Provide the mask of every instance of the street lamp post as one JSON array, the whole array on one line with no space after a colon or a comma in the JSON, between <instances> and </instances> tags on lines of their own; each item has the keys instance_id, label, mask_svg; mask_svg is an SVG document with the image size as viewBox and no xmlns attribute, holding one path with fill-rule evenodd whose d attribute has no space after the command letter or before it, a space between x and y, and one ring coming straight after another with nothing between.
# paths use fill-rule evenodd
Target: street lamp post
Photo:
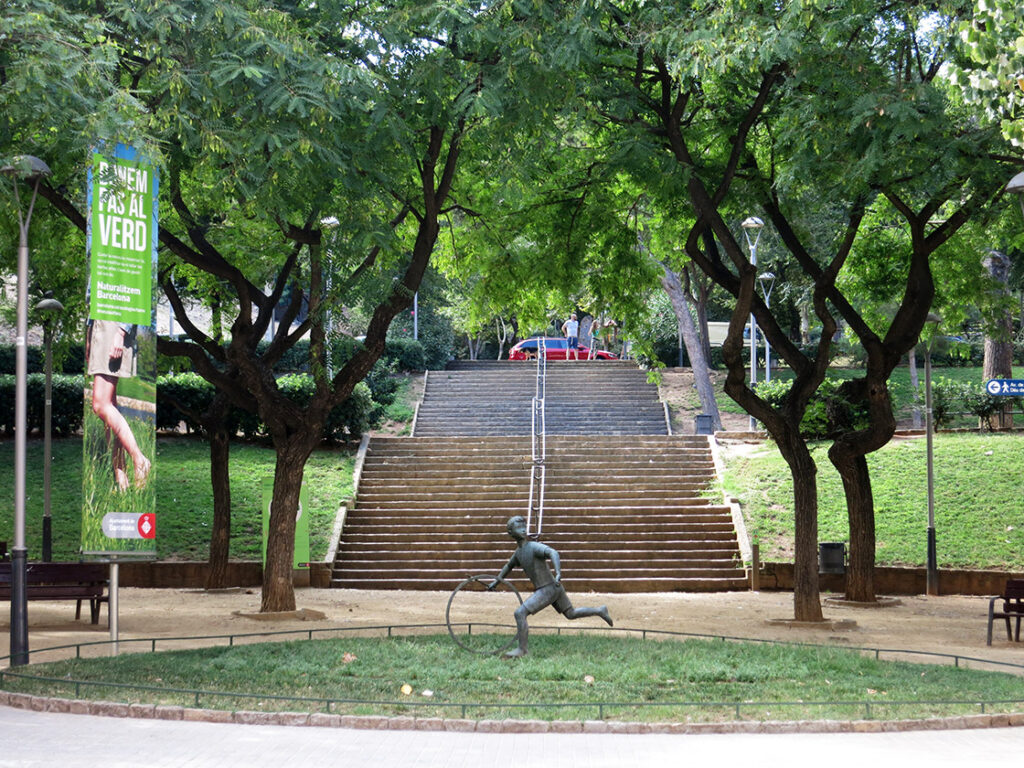
<instances>
[{"instance_id":1,"label":"street lamp post","mask_svg":"<svg viewBox=\"0 0 1024 768\"><path fill-rule=\"evenodd\" d=\"M759 281L766 306L770 310L770 299L776 276L771 272L766 272L759 275ZM771 349L769 340L766 335L765 342L765 382L771 381Z\"/></svg>"},{"instance_id":2,"label":"street lamp post","mask_svg":"<svg viewBox=\"0 0 1024 768\"><path fill-rule=\"evenodd\" d=\"M52 558L51 479L51 451L52 393L52 358L53 320L64 308L60 302L52 297L52 292L47 292L46 297L35 305L36 311L43 314L45 361L44 440L44 470L43 474L44 492L44 508L42 534L42 562L50 562Z\"/></svg>"},{"instance_id":3,"label":"street lamp post","mask_svg":"<svg viewBox=\"0 0 1024 768\"><path fill-rule=\"evenodd\" d=\"M757 247L764 223L759 217L750 216L741 223L750 252L751 265L756 268L757 262ZM752 391L757 383L757 321L752 311L749 318L750 334L750 384ZM755 430L757 424L756 419L751 415L750 420L750 429ZM754 232L753 239L750 232Z\"/></svg>"},{"instance_id":4,"label":"street lamp post","mask_svg":"<svg viewBox=\"0 0 1024 768\"><path fill-rule=\"evenodd\" d=\"M15 403L15 484L14 541L11 553L12 571L11 594L10 654L11 667L28 664L27 588L27 554L25 542L27 373L28 257L28 231L40 181L44 177L50 175L50 169L43 160L30 156L15 157L11 164L0 168L0 173L14 177L14 194L19 226L19 242L17 264L16 380ZM31 182L32 192L27 210L23 215L19 193L19 178Z\"/></svg>"},{"instance_id":5,"label":"street lamp post","mask_svg":"<svg viewBox=\"0 0 1024 768\"><path fill-rule=\"evenodd\" d=\"M931 364L932 341L930 337L926 350L925 371L926 399L926 454L927 476L927 505L928 517L927 542L926 594L930 596L938 596L938 578L934 505L933 421L933 410ZM942 320L937 314L929 312L926 321L937 326Z\"/></svg>"}]
</instances>

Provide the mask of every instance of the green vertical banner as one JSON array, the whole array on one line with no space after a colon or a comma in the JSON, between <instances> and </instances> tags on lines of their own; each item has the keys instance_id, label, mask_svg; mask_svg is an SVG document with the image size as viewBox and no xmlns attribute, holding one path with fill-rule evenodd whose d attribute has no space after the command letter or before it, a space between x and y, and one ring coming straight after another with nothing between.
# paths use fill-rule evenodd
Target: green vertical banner
<instances>
[{"instance_id":1,"label":"green vertical banner","mask_svg":"<svg viewBox=\"0 0 1024 768\"><path fill-rule=\"evenodd\" d=\"M309 504L307 486L303 483L300 489L299 504L296 518L293 568L309 568L310 553L309 540ZM269 477L263 479L262 488L262 554L264 567L266 563L267 547L269 532L270 509L273 497L273 478Z\"/></svg>"},{"instance_id":2,"label":"green vertical banner","mask_svg":"<svg viewBox=\"0 0 1024 768\"><path fill-rule=\"evenodd\" d=\"M89 266L85 399L82 532L82 554L104 556L127 554L151 556L156 554L156 499L154 487L156 380L155 300L158 232L158 176L156 167L132 148L119 143L110 152L104 144L92 152L87 185L87 254Z\"/></svg>"}]
</instances>

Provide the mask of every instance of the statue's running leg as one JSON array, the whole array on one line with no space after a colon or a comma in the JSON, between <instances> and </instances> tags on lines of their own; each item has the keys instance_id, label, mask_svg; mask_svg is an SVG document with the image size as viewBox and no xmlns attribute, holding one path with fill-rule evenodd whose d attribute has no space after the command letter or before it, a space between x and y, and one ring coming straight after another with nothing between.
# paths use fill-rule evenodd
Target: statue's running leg
<instances>
[{"instance_id":1,"label":"statue's running leg","mask_svg":"<svg viewBox=\"0 0 1024 768\"><path fill-rule=\"evenodd\" d=\"M527 623L528 612L525 605L521 605L514 613L517 627L517 648L510 650L504 654L506 657L511 658L521 657L527 654L528 634L528 621Z\"/></svg>"},{"instance_id":2,"label":"statue's running leg","mask_svg":"<svg viewBox=\"0 0 1024 768\"><path fill-rule=\"evenodd\" d=\"M606 606L600 606L599 608L585 607L578 608L570 607L563 614L566 618L572 620L592 616L598 616L604 620L609 626L615 626Z\"/></svg>"}]
</instances>

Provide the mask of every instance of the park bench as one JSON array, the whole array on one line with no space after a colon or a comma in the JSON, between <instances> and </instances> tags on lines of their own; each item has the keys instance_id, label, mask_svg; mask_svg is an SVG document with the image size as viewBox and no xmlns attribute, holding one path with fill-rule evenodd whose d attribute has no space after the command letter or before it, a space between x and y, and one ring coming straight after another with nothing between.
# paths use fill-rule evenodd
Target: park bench
<instances>
[{"instance_id":1,"label":"park bench","mask_svg":"<svg viewBox=\"0 0 1024 768\"><path fill-rule=\"evenodd\" d=\"M1016 579L1011 579L1006 582L1004 594L990 598L988 614L987 644L992 645L993 622L998 619L1005 620L1008 639L1020 641L1020 633L1022 618L1024 618L1024 580ZM1015 635L1011 634L1010 618L1016 620ZM996 605L1001 600L1003 604L1001 611L995 611Z\"/></svg>"},{"instance_id":2,"label":"park bench","mask_svg":"<svg viewBox=\"0 0 1024 768\"><path fill-rule=\"evenodd\" d=\"M80 619L83 600L89 600L91 624L98 624L101 603L109 602L108 589L109 581L107 564L82 562L68 563L45 563L31 562L26 565L26 590L27 600L76 600L76 620ZM12 563L0 561L0 600L10 601L12 585Z\"/></svg>"}]
</instances>

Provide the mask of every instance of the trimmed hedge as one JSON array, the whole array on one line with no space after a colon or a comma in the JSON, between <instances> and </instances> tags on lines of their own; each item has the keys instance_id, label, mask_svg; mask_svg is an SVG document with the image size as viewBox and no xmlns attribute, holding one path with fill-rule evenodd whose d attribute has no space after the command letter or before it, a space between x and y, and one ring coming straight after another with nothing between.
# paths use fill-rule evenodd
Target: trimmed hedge
<instances>
[{"instance_id":1,"label":"trimmed hedge","mask_svg":"<svg viewBox=\"0 0 1024 768\"><path fill-rule=\"evenodd\" d=\"M57 359L57 345L54 345L55 356L54 365L54 372L72 375L85 373L84 347L80 344L72 344L65 352L62 359ZM7 374L14 375L16 370L16 352L14 344L4 343L0 345L0 375ZM42 346L31 345L26 348L28 373L44 373L45 361L45 351Z\"/></svg>"},{"instance_id":2,"label":"trimmed hedge","mask_svg":"<svg viewBox=\"0 0 1024 768\"><path fill-rule=\"evenodd\" d=\"M157 385L157 425L159 429L169 430L178 428L182 422L189 431L201 432L201 426L175 405L180 404L198 413L208 408L215 395L215 388L195 372L159 377ZM376 424L382 409L375 404L368 384L358 383L351 396L330 412L324 432L324 440L360 440L364 432ZM277 379L278 386L287 397L301 406L308 402L314 391L314 380L307 374L290 374ZM228 415L228 429L241 433L248 439L268 436L266 430L257 415L232 406Z\"/></svg>"},{"instance_id":3,"label":"trimmed hedge","mask_svg":"<svg viewBox=\"0 0 1024 768\"><path fill-rule=\"evenodd\" d=\"M75 432L81 428L84 417L84 375L73 375L53 374L52 381L51 425L54 434L67 435ZM27 379L27 424L29 432L42 432L44 427L45 389L45 374L32 372ZM15 375L0 374L0 430L8 436L14 433L15 388Z\"/></svg>"}]
</instances>

